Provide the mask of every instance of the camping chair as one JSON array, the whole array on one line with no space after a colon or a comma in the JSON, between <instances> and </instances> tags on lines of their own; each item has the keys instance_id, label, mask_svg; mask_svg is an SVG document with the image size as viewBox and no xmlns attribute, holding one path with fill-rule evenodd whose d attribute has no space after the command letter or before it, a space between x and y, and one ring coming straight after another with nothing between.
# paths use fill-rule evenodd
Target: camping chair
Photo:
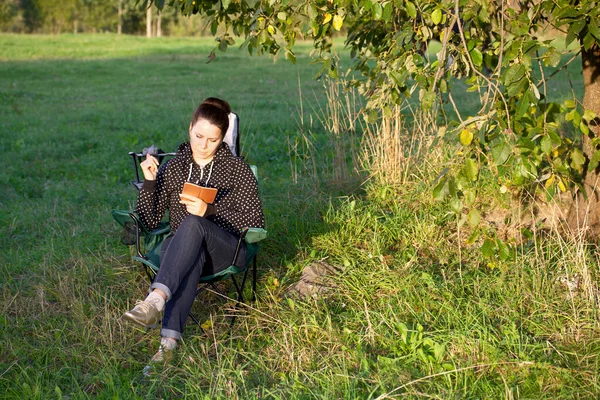
<instances>
[{"instance_id":1,"label":"camping chair","mask_svg":"<svg viewBox=\"0 0 600 400\"><path fill-rule=\"evenodd\" d=\"M250 269L251 269L251 300L255 301L256 295L257 265L258 242L266 238L267 233L264 229L248 227L242 230L233 259L229 267L224 270L214 274L201 277L196 292L196 296L209 288L224 298L228 298L215 283L225 280L230 279L237 293L236 308L244 301L244 291ZM168 221L161 222L157 228L150 230L143 225L138 215L134 211L118 210L112 210L112 216L124 229L122 240L123 244L131 245L135 244L136 252L132 259L142 264L150 283L155 278L160 266L160 255L162 244L170 233L170 226ZM130 183L139 191L143 184L139 172L139 165L145 158L148 153L152 154L161 162L166 158L174 156L176 153L166 153L153 146L139 153L133 152L129 153L133 160L136 179ZM239 147L238 116L232 113L230 117L230 127L223 140L228 144L234 155L239 155ZM237 267L236 262L243 241L246 245L246 261L243 268ZM200 326L200 322L195 315L189 314L193 321ZM257 178L257 167L252 165L251 169ZM231 326L235 322L235 314L231 321ZM240 281L235 277L242 273Z\"/></svg>"}]
</instances>

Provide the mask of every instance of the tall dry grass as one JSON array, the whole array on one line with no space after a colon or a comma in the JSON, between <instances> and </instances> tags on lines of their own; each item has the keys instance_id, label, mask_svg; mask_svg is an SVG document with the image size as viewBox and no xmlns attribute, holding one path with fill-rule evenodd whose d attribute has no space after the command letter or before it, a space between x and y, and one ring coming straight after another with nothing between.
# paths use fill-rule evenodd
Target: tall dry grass
<instances>
[{"instance_id":1,"label":"tall dry grass","mask_svg":"<svg viewBox=\"0 0 600 400\"><path fill-rule=\"evenodd\" d=\"M411 175L415 174L419 175L436 161L441 159L441 149L436 146L436 139L439 128L436 121L435 111L426 111L406 105L393 107L388 114L384 114L376 124L365 124L365 129L362 139L360 163L360 167L368 173L375 185L392 186L404 185L415 180Z\"/></svg>"}]
</instances>

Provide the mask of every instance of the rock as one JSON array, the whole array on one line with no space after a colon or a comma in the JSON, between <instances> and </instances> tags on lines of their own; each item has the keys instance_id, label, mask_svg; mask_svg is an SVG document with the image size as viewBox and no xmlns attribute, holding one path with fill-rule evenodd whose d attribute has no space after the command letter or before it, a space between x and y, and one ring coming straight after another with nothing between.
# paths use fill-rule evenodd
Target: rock
<instances>
[{"instance_id":1,"label":"rock","mask_svg":"<svg viewBox=\"0 0 600 400\"><path fill-rule=\"evenodd\" d=\"M339 272L339 268L338 268L329 264L324 261L318 261L305 267L298 282L287 289L286 294L305 298L323 295L327 293L336 286L333 277L331 276Z\"/></svg>"}]
</instances>

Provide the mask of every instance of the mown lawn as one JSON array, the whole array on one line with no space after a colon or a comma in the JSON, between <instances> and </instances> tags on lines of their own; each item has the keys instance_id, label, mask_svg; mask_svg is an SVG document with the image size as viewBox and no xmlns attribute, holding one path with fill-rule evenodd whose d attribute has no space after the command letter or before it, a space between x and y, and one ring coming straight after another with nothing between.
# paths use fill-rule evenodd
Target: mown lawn
<instances>
[{"instance_id":1,"label":"mown lawn","mask_svg":"<svg viewBox=\"0 0 600 400\"><path fill-rule=\"evenodd\" d=\"M318 68L310 64L309 47L301 44L297 64L251 56L232 47L207 65L207 56L215 45L210 39L121 37L110 35L18 36L0 34L0 150L4 166L0 178L0 305L0 398L171 398L176 397L238 399L261 398L293 399L418 398L597 398L600 394L598 355L600 349L596 286L598 266L596 248L584 242L564 240L552 232L533 231L530 241L512 243L511 258L485 259L447 207L432 200L431 191L436 175L447 165L452 148L432 149L400 187L378 187L356 178L336 180L336 143L324 130L318 119L326 103L322 82L312 79ZM241 118L242 153L259 168L260 186L270 237L261 248L258 301L240 312L233 332L222 315L233 310L212 298L196 307L202 318L213 322L206 330L190 324L174 363L153 378L143 378L141 370L158 345L157 331L145 332L123 324L119 315L144 293L146 285L142 272L131 260L132 250L120 243L120 232L109 211L134 206L133 172L127 152L156 144L168 151L184 140L190 115L201 100L209 95L227 99ZM289 297L285 290L298 279L304 266L324 262L336 268L329 292L307 300ZM479 206L485 211L513 204L490 183Z\"/></svg>"}]
</instances>

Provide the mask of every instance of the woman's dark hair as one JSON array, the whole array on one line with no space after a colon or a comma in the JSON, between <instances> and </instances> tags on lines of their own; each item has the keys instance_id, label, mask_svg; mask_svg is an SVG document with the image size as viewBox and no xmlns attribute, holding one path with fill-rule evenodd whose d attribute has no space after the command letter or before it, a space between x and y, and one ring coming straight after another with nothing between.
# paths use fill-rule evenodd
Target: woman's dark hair
<instances>
[{"instance_id":1,"label":"woman's dark hair","mask_svg":"<svg viewBox=\"0 0 600 400\"><path fill-rule=\"evenodd\" d=\"M229 115L231 112L231 106L224 100L212 97L209 97L202 102L193 114L190 127L194 126L198 120L203 119L207 121L211 124L217 126L221 131L222 136L225 135L229 126Z\"/></svg>"}]
</instances>

